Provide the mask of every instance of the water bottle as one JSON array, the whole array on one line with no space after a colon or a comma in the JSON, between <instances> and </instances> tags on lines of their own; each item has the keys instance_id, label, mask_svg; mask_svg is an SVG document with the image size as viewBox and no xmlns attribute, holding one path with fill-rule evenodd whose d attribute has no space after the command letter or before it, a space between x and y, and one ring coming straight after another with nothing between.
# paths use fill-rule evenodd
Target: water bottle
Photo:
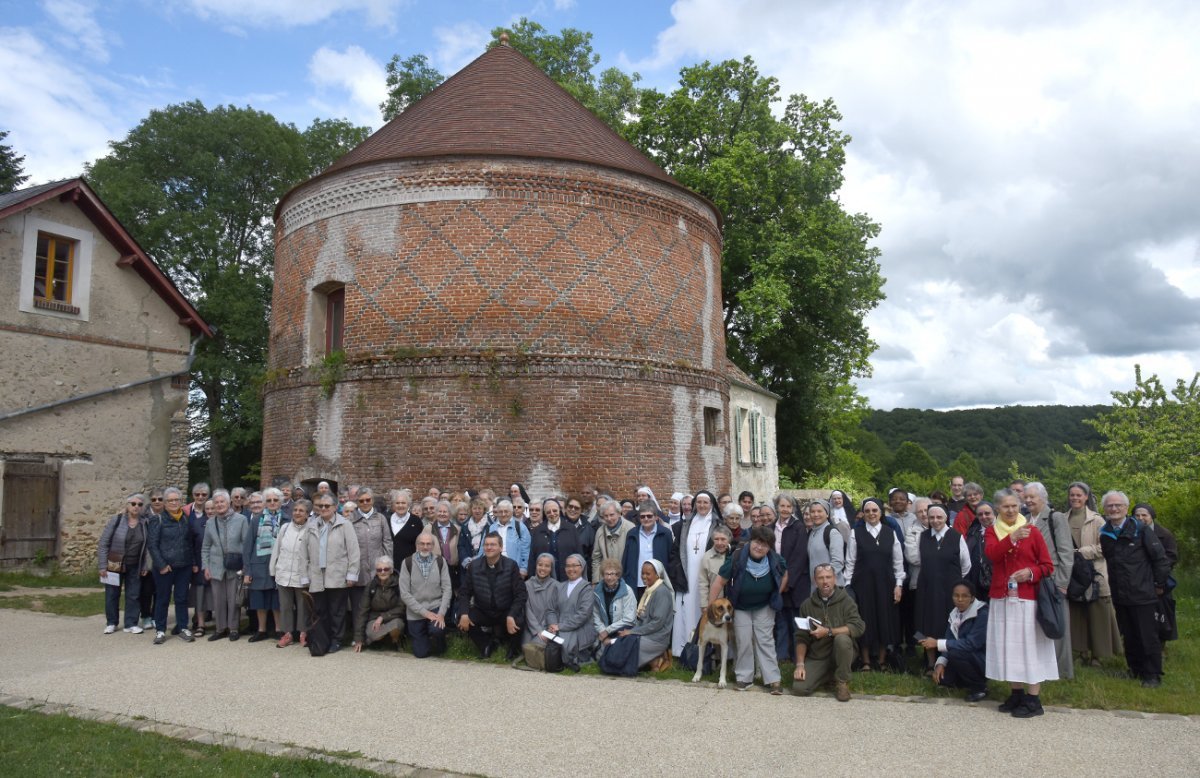
<instances>
[{"instance_id":1,"label":"water bottle","mask_svg":"<svg viewBox=\"0 0 1200 778\"><path fill-rule=\"evenodd\" d=\"M1018 599L1018 584L1013 577L1009 577L1007 584L1007 599L1014 600Z\"/></svg>"}]
</instances>

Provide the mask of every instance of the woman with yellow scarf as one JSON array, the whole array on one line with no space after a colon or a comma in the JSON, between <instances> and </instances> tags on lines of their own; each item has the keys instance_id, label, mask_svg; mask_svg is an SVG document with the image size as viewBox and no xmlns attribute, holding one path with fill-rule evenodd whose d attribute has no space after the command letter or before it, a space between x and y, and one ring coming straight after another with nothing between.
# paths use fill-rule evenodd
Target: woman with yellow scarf
<instances>
[{"instance_id":1,"label":"woman with yellow scarf","mask_svg":"<svg viewBox=\"0 0 1200 778\"><path fill-rule=\"evenodd\" d=\"M1036 623L1037 582L1053 574L1054 568L1044 539L1020 513L1020 500L1014 491L1006 489L997 493L995 499L999 517L985 532L985 554L992 565L986 656L986 677L1011 683L1011 695L998 709L1020 719L1043 715L1040 699L1040 683L1045 680L1058 680L1058 674L1054 643Z\"/></svg>"}]
</instances>

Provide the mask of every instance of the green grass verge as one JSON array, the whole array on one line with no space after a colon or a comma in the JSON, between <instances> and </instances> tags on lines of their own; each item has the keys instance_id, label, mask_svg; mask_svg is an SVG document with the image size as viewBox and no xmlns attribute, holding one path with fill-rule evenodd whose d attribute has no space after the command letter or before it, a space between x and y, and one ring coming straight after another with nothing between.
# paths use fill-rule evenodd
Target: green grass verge
<instances>
[{"instance_id":1,"label":"green grass verge","mask_svg":"<svg viewBox=\"0 0 1200 778\"><path fill-rule=\"evenodd\" d=\"M11 597L0 597L0 608L22 609L61 615L85 617L105 613L104 592L98 591L93 593L74 595L66 595L43 597L34 595Z\"/></svg>"},{"instance_id":2,"label":"green grass verge","mask_svg":"<svg viewBox=\"0 0 1200 778\"><path fill-rule=\"evenodd\" d=\"M117 725L76 719L64 714L47 714L0 706L0 753L4 754L5 774L24 776L166 775L179 776L245 775L308 776L373 776L368 771L318 760L278 757L216 746L195 744L151 733L143 733Z\"/></svg>"},{"instance_id":3,"label":"green grass verge","mask_svg":"<svg viewBox=\"0 0 1200 778\"><path fill-rule=\"evenodd\" d=\"M18 587L45 588L92 587L99 588L98 574L93 572L84 574L71 574L60 572L55 569L44 575L26 571L0 572L0 591L10 591Z\"/></svg>"}]
</instances>

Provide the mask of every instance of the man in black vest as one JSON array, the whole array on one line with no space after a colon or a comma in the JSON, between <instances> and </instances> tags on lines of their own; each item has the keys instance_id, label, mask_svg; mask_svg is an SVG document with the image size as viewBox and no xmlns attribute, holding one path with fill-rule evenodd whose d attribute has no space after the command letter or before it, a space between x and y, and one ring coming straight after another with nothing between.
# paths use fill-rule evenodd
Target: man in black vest
<instances>
[{"instance_id":1,"label":"man in black vest","mask_svg":"<svg viewBox=\"0 0 1200 778\"><path fill-rule=\"evenodd\" d=\"M516 562L502 555L500 534L490 531L483 540L484 557L463 570L458 598L459 629L467 633L480 650L484 658L489 658L501 641L506 642L508 659L514 659L519 653L527 593Z\"/></svg>"}]
</instances>

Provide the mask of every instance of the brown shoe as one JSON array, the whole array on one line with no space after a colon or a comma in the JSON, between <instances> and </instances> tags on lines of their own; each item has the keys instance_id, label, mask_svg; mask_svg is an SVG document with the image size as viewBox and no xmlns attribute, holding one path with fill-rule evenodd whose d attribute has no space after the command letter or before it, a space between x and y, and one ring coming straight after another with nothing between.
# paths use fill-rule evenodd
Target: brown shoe
<instances>
[{"instance_id":1,"label":"brown shoe","mask_svg":"<svg viewBox=\"0 0 1200 778\"><path fill-rule=\"evenodd\" d=\"M849 683L842 681L836 681L835 697L838 702L848 702L851 698Z\"/></svg>"},{"instance_id":2,"label":"brown shoe","mask_svg":"<svg viewBox=\"0 0 1200 778\"><path fill-rule=\"evenodd\" d=\"M653 672L662 672L672 669L673 658L669 648L650 662L649 669Z\"/></svg>"}]
</instances>

